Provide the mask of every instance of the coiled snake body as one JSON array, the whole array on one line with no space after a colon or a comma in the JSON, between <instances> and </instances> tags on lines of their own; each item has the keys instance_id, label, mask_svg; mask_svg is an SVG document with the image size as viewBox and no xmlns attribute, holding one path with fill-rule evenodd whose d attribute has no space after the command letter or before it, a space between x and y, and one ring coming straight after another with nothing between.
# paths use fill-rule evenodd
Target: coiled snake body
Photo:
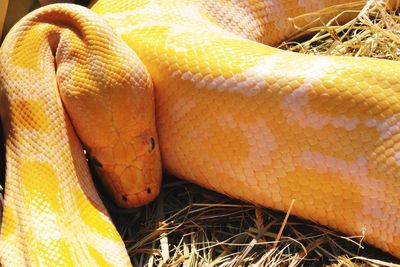
<instances>
[{"instance_id":1,"label":"coiled snake body","mask_svg":"<svg viewBox=\"0 0 400 267\"><path fill-rule=\"evenodd\" d=\"M400 187L400 63L374 59L308 56L281 51L264 44L274 44L292 34L293 28L286 18L348 1L343 0L225 1L99 0L91 6L94 12L72 5L53 5L31 13L16 25L6 38L1 49L1 113L6 140L6 194L0 242L1 263L5 266L122 266L130 264L125 248L94 188L76 132L96 165L102 179L121 206L136 206L148 202L157 195L161 171L160 158L165 169L176 175L217 191L260 205L280 210L287 210L292 200L296 198L293 213L352 235L365 235L365 241L400 257L399 191Z\"/></svg>"}]
</instances>

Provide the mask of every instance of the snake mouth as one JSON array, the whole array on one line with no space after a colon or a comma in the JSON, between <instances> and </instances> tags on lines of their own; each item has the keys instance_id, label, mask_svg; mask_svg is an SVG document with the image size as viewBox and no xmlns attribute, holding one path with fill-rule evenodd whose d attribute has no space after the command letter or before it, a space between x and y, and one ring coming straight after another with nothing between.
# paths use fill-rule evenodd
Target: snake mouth
<instances>
[{"instance_id":1,"label":"snake mouth","mask_svg":"<svg viewBox=\"0 0 400 267\"><path fill-rule=\"evenodd\" d=\"M139 207L140 206L145 205L154 200L158 195L160 190L158 186L149 186L144 190L136 193L128 194L123 194L119 196L119 200L115 198L115 200L119 206L127 208Z\"/></svg>"},{"instance_id":2,"label":"snake mouth","mask_svg":"<svg viewBox=\"0 0 400 267\"><path fill-rule=\"evenodd\" d=\"M93 167L94 177L97 177L101 181L102 187L111 197L119 207L128 208L135 208L147 204L156 198L159 194L161 181L161 166L155 165L152 163L144 164L140 167L133 165L120 165L103 163L95 157L90 157L91 166Z\"/></svg>"},{"instance_id":3,"label":"snake mouth","mask_svg":"<svg viewBox=\"0 0 400 267\"><path fill-rule=\"evenodd\" d=\"M112 189L115 202L120 206L129 208L141 206L147 204L153 200L158 196L160 190L161 170L153 167L151 168L138 169L134 167L128 167L119 177L114 179L118 183L114 183Z\"/></svg>"},{"instance_id":4,"label":"snake mouth","mask_svg":"<svg viewBox=\"0 0 400 267\"><path fill-rule=\"evenodd\" d=\"M141 180L134 182L129 182L129 186L124 186L124 182L120 181L125 178L116 179L110 178L110 175L105 175L98 171L97 172L96 176L100 178L99 180L101 181L102 187L114 201L119 207L126 208L134 208L142 206L147 204L155 199L158 195L160 191L160 182L158 177L156 176L146 182L142 185L137 185L143 182L141 178L136 180ZM131 179L135 179L134 177Z\"/></svg>"}]
</instances>

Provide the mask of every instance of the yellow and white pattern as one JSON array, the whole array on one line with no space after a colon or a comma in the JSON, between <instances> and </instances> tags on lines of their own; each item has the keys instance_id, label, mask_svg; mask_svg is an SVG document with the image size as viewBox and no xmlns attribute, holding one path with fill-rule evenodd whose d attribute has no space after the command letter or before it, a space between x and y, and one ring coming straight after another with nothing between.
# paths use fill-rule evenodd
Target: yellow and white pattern
<instances>
[{"instance_id":1,"label":"yellow and white pattern","mask_svg":"<svg viewBox=\"0 0 400 267\"><path fill-rule=\"evenodd\" d=\"M44 265L118 266L129 265L129 259L122 243L93 187L75 131L97 164L101 176L118 203L123 206L134 206L146 203L156 196L161 172L159 148L164 168L176 175L225 194L274 209L287 210L292 200L297 199L292 213L353 235L365 235L365 241L400 257L400 198L400 63L374 59L308 56L281 51L266 45L272 45L287 37L295 29L286 18L349 1L341 0L313 0L255 1L221 0L217 1L161 0L98 0L91 7L99 16L82 8L71 5L54 5L36 11L17 24L7 37L1 49L1 112L6 134L7 166L6 205L0 240L1 263L6 266L29 265ZM103 20L134 50L138 57L112 33ZM400 3L391 0L393 8Z\"/></svg>"}]
</instances>

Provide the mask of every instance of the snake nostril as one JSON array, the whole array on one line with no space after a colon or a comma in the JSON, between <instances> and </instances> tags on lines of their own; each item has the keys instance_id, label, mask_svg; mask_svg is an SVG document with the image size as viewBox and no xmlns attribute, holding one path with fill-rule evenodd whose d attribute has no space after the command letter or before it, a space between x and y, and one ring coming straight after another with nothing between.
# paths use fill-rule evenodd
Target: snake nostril
<instances>
[{"instance_id":1,"label":"snake nostril","mask_svg":"<svg viewBox=\"0 0 400 267\"><path fill-rule=\"evenodd\" d=\"M128 201L128 197L125 195L123 195L122 198L123 201L126 202Z\"/></svg>"},{"instance_id":2,"label":"snake nostril","mask_svg":"<svg viewBox=\"0 0 400 267\"><path fill-rule=\"evenodd\" d=\"M104 166L96 159L98 158L94 157L92 159L93 164L97 167L101 168Z\"/></svg>"},{"instance_id":3,"label":"snake nostril","mask_svg":"<svg viewBox=\"0 0 400 267\"><path fill-rule=\"evenodd\" d=\"M148 152L150 152L154 150L155 146L155 139L153 137L149 137L151 138L148 138L147 142L148 148Z\"/></svg>"},{"instance_id":4,"label":"snake nostril","mask_svg":"<svg viewBox=\"0 0 400 267\"><path fill-rule=\"evenodd\" d=\"M150 187L147 188L147 193L150 194L152 193L152 191Z\"/></svg>"}]
</instances>

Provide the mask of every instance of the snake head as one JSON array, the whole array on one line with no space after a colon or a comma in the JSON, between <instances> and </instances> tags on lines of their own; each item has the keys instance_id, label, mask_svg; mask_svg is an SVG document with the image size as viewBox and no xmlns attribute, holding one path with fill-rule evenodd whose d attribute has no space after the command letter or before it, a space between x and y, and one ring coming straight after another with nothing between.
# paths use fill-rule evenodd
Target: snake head
<instances>
[{"instance_id":1,"label":"snake head","mask_svg":"<svg viewBox=\"0 0 400 267\"><path fill-rule=\"evenodd\" d=\"M113 147L94 148L88 153L97 174L117 204L122 207L136 207L146 204L155 198L159 193L161 174L161 164L157 164L160 160L160 156L157 139L156 135L146 132L135 138L133 138L128 141L120 141L115 143Z\"/></svg>"},{"instance_id":2,"label":"snake head","mask_svg":"<svg viewBox=\"0 0 400 267\"><path fill-rule=\"evenodd\" d=\"M124 207L136 207L147 203L156 197L159 191L161 175L161 162L157 135L155 127L155 106L152 80L145 67L133 51L120 38L101 37L102 42L94 41L98 46L92 49L87 49L77 38L73 33L67 32L72 40L67 43L62 43L62 38L55 52L57 68L57 81L61 98L66 111L75 131L91 158L99 177L118 205ZM80 62L80 58L86 58L86 62ZM75 66L71 71L70 65Z\"/></svg>"}]
</instances>

